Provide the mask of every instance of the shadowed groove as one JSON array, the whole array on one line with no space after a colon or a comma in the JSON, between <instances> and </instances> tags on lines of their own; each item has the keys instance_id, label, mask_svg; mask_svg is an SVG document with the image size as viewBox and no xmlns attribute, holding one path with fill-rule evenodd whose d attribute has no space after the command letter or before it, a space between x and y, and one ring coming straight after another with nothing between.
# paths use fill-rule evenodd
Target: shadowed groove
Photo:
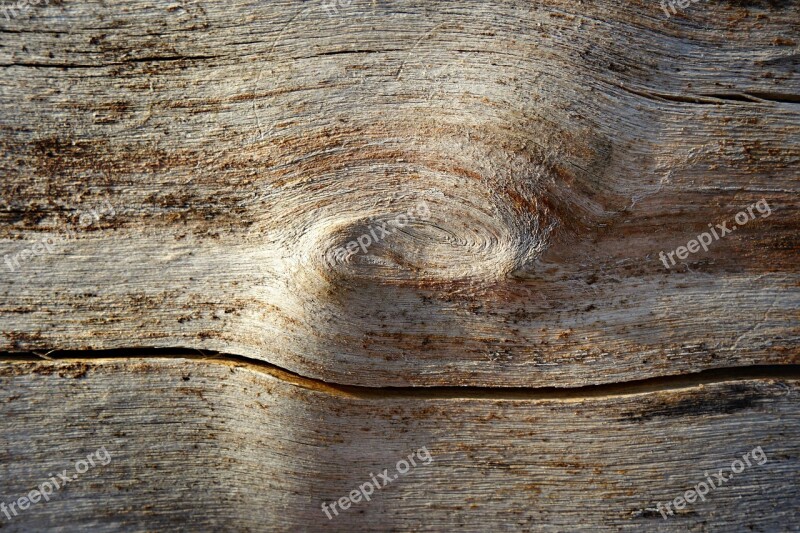
<instances>
[{"instance_id":1,"label":"shadowed groove","mask_svg":"<svg viewBox=\"0 0 800 533\"><path fill-rule=\"evenodd\" d=\"M387 399L406 398L431 399L566 400L624 396L699 387L716 383L745 381L758 379L781 380L800 380L800 364L774 365L757 365L706 370L688 375L676 375L642 379L618 383L572 387L477 387L473 386L375 387L343 385L305 377L265 362L232 354L215 353L183 348L126 348L128 349L80 351L54 351L46 354L0 352L0 363L12 364L29 363L49 364L82 363L90 364L94 361L107 360L151 361L183 359L206 364L247 367L257 372L268 374L283 381L304 388L334 395L368 399Z\"/></svg>"}]
</instances>

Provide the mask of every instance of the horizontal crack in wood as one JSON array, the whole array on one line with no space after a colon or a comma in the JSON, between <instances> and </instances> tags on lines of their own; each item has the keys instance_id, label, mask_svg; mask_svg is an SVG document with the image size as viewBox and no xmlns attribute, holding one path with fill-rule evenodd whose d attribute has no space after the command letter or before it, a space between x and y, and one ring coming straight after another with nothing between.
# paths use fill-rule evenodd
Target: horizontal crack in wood
<instances>
[{"instance_id":1,"label":"horizontal crack in wood","mask_svg":"<svg viewBox=\"0 0 800 533\"><path fill-rule=\"evenodd\" d=\"M55 365L64 363L81 364L82 372L72 377L83 377L87 370L85 365L111 359L147 360L162 359L185 359L198 362L236 367L246 367L254 371L266 373L283 381L308 389L335 395L367 399L394 398L443 399L552 400L580 400L590 398L625 396L680 389L700 387L714 383L760 379L787 380L800 380L800 364L772 365L756 365L720 368L684 375L677 375L643 379L608 384L573 387L479 387L471 386L390 387L376 387L343 385L306 377L265 362L233 354L227 354L182 348L128 348L124 349L88 351L55 351L44 354L0 352L0 364L41 363Z\"/></svg>"}]
</instances>

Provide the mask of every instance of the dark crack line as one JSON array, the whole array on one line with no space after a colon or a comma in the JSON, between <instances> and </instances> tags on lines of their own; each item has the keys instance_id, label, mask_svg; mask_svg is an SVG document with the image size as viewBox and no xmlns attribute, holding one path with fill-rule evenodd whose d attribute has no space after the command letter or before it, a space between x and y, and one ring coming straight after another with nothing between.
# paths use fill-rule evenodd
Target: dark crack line
<instances>
[{"instance_id":1,"label":"dark crack line","mask_svg":"<svg viewBox=\"0 0 800 533\"><path fill-rule=\"evenodd\" d=\"M196 61L213 59L217 59L221 56L205 56L199 55L197 56L154 56L131 58L126 58L117 62L97 64L65 63L14 62L0 64L0 68L18 67L37 68L72 69L100 69L129 64L167 62Z\"/></svg>"},{"instance_id":2,"label":"dark crack line","mask_svg":"<svg viewBox=\"0 0 800 533\"><path fill-rule=\"evenodd\" d=\"M416 386L399 387L395 386L378 387L343 385L307 377L263 361L232 354L227 354L205 350L181 348L124 348L126 349L35 352L0 352L0 364L12 364L29 363L52 364L81 362L89 363L93 360L112 359L131 362L157 359L170 360L182 359L191 361L247 368L270 375L281 380L307 389L339 395L373 400L402 398L435 399L542 400L576 400L590 398L625 396L647 393L656 393L724 382L756 380L800 380L800 364L772 365L755 365L711 369L689 374L673 375L604 384L573 387L554 387Z\"/></svg>"},{"instance_id":3,"label":"dark crack line","mask_svg":"<svg viewBox=\"0 0 800 533\"><path fill-rule=\"evenodd\" d=\"M728 103L760 104L767 103L793 104L800 103L800 95L754 91L738 93L722 93L716 94L712 93L692 94L683 95L657 92L641 89L635 89L622 85L614 84L619 88L632 94L652 100L705 105L724 105Z\"/></svg>"}]
</instances>

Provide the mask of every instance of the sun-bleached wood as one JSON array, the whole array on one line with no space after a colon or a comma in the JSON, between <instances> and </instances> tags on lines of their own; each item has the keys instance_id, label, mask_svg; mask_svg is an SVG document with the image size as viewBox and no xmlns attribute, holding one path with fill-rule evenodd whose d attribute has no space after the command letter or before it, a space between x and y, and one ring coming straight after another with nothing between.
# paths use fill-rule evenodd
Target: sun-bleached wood
<instances>
[{"instance_id":1,"label":"sun-bleached wood","mask_svg":"<svg viewBox=\"0 0 800 533\"><path fill-rule=\"evenodd\" d=\"M656 1L260 1L52 1L0 19L0 302L0 504L8 504L103 445L113 458L10 521L0 512L1 531L81 530L386 531L787 531L800 519L798 370L751 365L798 363L800 303L797 238L800 147L800 1L736 0L692 4L667 20ZM8 356L13 351L148 347L204 348L252 358L146 357L147 351L124 358L34 361ZM770 457L666 521L656 509L758 445ZM329 522L321 510L424 445L434 459ZM658 258L761 200L771 210L668 269ZM336 250L424 204L424 216L346 259ZM740 367L740 371L592 387L720 367ZM69 231L67 243L36 244Z\"/></svg>"},{"instance_id":2,"label":"sun-bleached wood","mask_svg":"<svg viewBox=\"0 0 800 533\"><path fill-rule=\"evenodd\" d=\"M179 2L133 0L118 2L52 2L0 23L0 195L0 255L12 258L41 239L76 227L76 238L10 271L0 263L0 349L7 351L114 348L136 346L203 348L261 359L303 375L340 383L370 385L577 386L741 365L797 362L799 290L797 267L800 77L798 73L798 1L697 3L668 20L655 1L355 2L326 10L321 3L274 1ZM657 258L763 198L773 210L668 270ZM343 261L329 261L336 249L425 201L431 214ZM114 208L83 229L78 214L107 202Z\"/></svg>"},{"instance_id":3,"label":"sun-bleached wood","mask_svg":"<svg viewBox=\"0 0 800 533\"><path fill-rule=\"evenodd\" d=\"M96 465L45 502L36 503L11 521L0 515L3 531L84 530L99 531L379 531L791 531L799 521L798 486L800 479L800 382L796 373L785 379L745 379L674 386L666 389L564 395L535 393L400 392L335 388L242 362L204 359L148 358L123 360L5 361L0 365L0 439L2 443L0 502L15 501L59 471L74 472L74 463L103 446L112 457L109 465ZM655 507L672 500L760 445L768 460L761 466L756 463L666 521ZM423 462L364 501L328 521L320 506L343 497L387 468L391 476L398 462L423 446L430 452L430 465Z\"/></svg>"}]
</instances>

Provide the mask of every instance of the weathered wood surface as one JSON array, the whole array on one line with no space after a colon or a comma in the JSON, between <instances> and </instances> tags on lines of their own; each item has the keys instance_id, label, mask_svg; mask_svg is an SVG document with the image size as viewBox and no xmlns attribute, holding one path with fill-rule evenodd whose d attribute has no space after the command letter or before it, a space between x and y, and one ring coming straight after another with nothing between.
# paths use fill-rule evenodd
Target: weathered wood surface
<instances>
[{"instance_id":1,"label":"weathered wood surface","mask_svg":"<svg viewBox=\"0 0 800 533\"><path fill-rule=\"evenodd\" d=\"M800 127L800 1L736 0L693 4L667 19L656 2L619 1L391 2L307 2L130 0L123 3L62 0L0 18L0 523L3 531L303 530L786 531L798 529L800 278L798 270ZM433 459L329 521L321 509L424 445ZM657 509L759 445L769 458L666 520ZM124 352L128 358L29 361L10 354L38 350L91 350L181 346L238 355L216 358L152 357L153 351ZM112 456L42 502L7 520L3 508L102 446ZM666 267L660 258L723 221L737 230ZM409 225L379 239L374 228L411 213ZM346 258L340 249L368 234L377 241ZM750 207L752 217L739 226L733 218Z\"/></svg>"},{"instance_id":2,"label":"weathered wood surface","mask_svg":"<svg viewBox=\"0 0 800 533\"><path fill-rule=\"evenodd\" d=\"M800 478L800 374L793 372L782 378L722 379L705 383L676 383L659 391L647 386L568 393L434 390L411 392L330 387L238 361L147 358L138 360L4 361L0 368L1 502L14 501L65 469L72 474L75 463L103 446L109 457L54 494L3 523L3 531L77 530L106 531L128 530L345 531L796 531L800 513L797 503ZM766 456L674 516L664 519L655 506L672 500L759 445ZM373 495L329 520L320 507L350 493L385 469L395 473L395 463L425 446L428 459Z\"/></svg>"},{"instance_id":3,"label":"weathered wood surface","mask_svg":"<svg viewBox=\"0 0 800 533\"><path fill-rule=\"evenodd\" d=\"M330 14L318 3L244 1L186 3L133 0L122 3L62 1L33 7L9 21L0 16L0 195L0 255L13 258L42 239L76 228L75 238L0 275L0 350L127 348L135 331L135 346L203 348L261 359L306 376L359 385L577 386L752 364L798 362L798 162L800 158L800 9L797 0L695 3L668 20L656 2L601 1L489 2L354 2ZM658 258L763 198L772 214L755 220L667 270ZM431 214L345 260L330 260L336 249L425 201ZM86 209L113 206L92 221Z\"/></svg>"}]
</instances>

